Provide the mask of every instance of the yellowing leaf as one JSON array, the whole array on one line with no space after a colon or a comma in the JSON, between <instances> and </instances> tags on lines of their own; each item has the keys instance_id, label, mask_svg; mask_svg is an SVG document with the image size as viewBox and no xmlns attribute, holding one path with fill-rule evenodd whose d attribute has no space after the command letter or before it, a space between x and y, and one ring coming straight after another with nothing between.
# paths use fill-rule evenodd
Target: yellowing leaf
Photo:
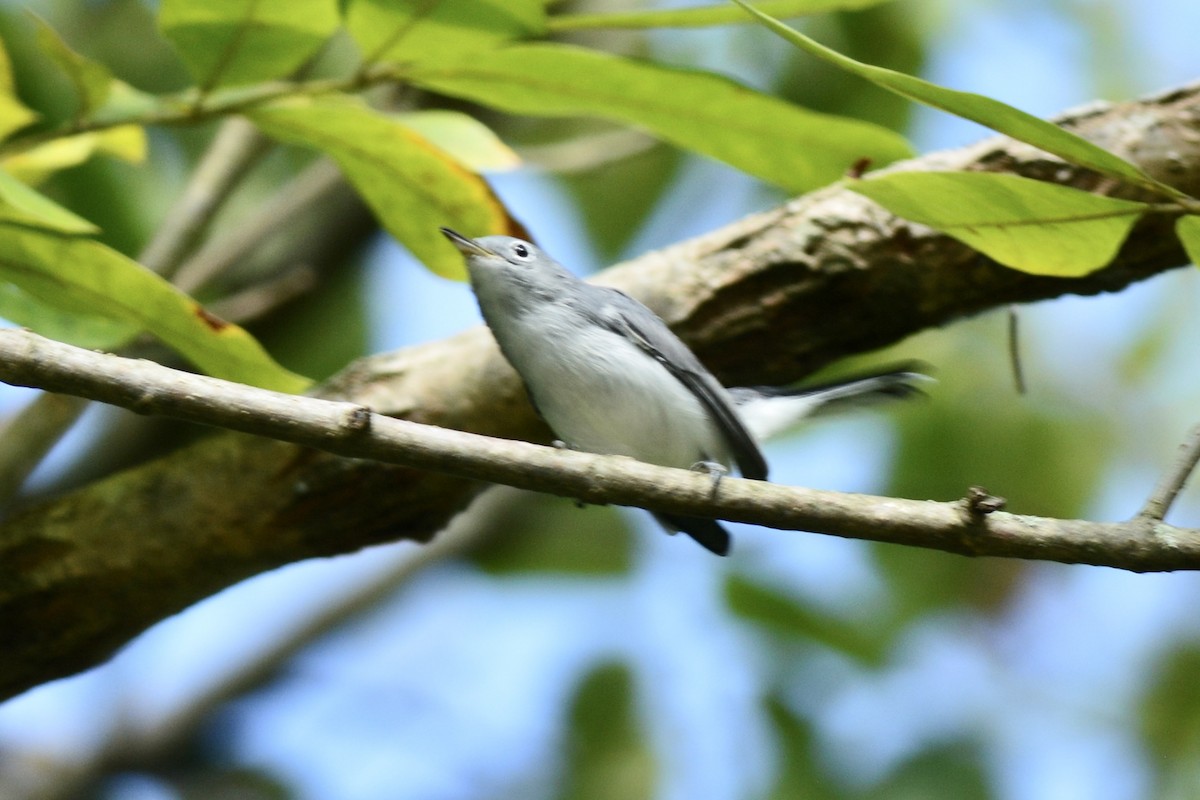
<instances>
[{"instance_id":1,"label":"yellowing leaf","mask_svg":"<svg viewBox=\"0 0 1200 800\"><path fill-rule=\"evenodd\" d=\"M10 283L41 303L70 313L101 317L129 325L129 330L149 331L209 375L280 391L299 392L311 385L308 380L285 369L269 357L256 340L240 327L217 319L161 277L119 253L91 239L20 225L0 223L0 280Z\"/></svg>"},{"instance_id":2,"label":"yellowing leaf","mask_svg":"<svg viewBox=\"0 0 1200 800\"><path fill-rule=\"evenodd\" d=\"M429 110L396 114L395 118L402 124L416 132L456 159L460 164L473 171L502 171L514 169L521 164L520 157L497 137L491 129L471 116L459 112L444 110Z\"/></svg>"},{"instance_id":3,"label":"yellowing leaf","mask_svg":"<svg viewBox=\"0 0 1200 800\"><path fill-rule=\"evenodd\" d=\"M318 149L335 160L381 221L385 228L434 272L460 280L465 276L461 256L437 231L441 225L484 234L514 232L514 224L485 181L409 127L360 104L327 98L309 101L300 100L258 108L247 115L266 134L284 141Z\"/></svg>"},{"instance_id":4,"label":"yellowing leaf","mask_svg":"<svg viewBox=\"0 0 1200 800\"><path fill-rule=\"evenodd\" d=\"M813 112L709 73L667 67L565 45L535 44L511 46L413 66L405 73L415 84L510 112L540 116L596 116L642 128L667 141L726 162L743 171L794 191L805 191L834 181L861 158L880 165L912 154L905 140L895 132L864 122Z\"/></svg>"},{"instance_id":5,"label":"yellowing leaf","mask_svg":"<svg viewBox=\"0 0 1200 800\"><path fill-rule=\"evenodd\" d=\"M1006 174L902 172L849 183L849 188L868 197L899 216L933 227L971 246L1000 263L1031 274L1067 277L1083 276L1110 263L1134 223L1148 207L1141 203L1097 195L1066 187Z\"/></svg>"},{"instance_id":6,"label":"yellowing leaf","mask_svg":"<svg viewBox=\"0 0 1200 800\"><path fill-rule=\"evenodd\" d=\"M336 0L161 0L158 23L165 37L171 42L202 89L243 84L287 76L312 56L339 26Z\"/></svg>"},{"instance_id":7,"label":"yellowing leaf","mask_svg":"<svg viewBox=\"0 0 1200 800\"><path fill-rule=\"evenodd\" d=\"M444 56L450 53L473 53L511 40L540 34L544 29L545 16L542 0L371 0L353 0L348 7L346 25L368 63L383 61L417 62L432 56Z\"/></svg>"},{"instance_id":8,"label":"yellowing leaf","mask_svg":"<svg viewBox=\"0 0 1200 800\"><path fill-rule=\"evenodd\" d=\"M81 164L97 152L107 154L135 163L140 162L145 158L146 148L145 130L139 125L126 125L107 129L54 139L43 144L7 157L0 161L0 166L17 179L29 185L36 185L57 171Z\"/></svg>"},{"instance_id":9,"label":"yellowing leaf","mask_svg":"<svg viewBox=\"0 0 1200 800\"><path fill-rule=\"evenodd\" d=\"M1200 266L1200 217L1193 215L1189 215L1180 218L1176 224L1176 232L1189 258L1194 265Z\"/></svg>"},{"instance_id":10,"label":"yellowing leaf","mask_svg":"<svg viewBox=\"0 0 1200 800\"><path fill-rule=\"evenodd\" d=\"M978 123L1079 165L1118 179L1170 196L1180 196L1180 191L1159 182L1128 161L1056 125L989 97L946 88L903 73L859 62L820 44L761 11L743 0L732 0L765 26L800 49L902 96Z\"/></svg>"}]
</instances>

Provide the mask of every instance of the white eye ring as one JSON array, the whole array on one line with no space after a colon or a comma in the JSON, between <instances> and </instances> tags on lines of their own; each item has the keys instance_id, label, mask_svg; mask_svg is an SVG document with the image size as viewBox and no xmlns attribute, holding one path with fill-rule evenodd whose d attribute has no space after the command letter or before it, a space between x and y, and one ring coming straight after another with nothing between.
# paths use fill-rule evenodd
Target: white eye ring
<instances>
[{"instance_id":1,"label":"white eye ring","mask_svg":"<svg viewBox=\"0 0 1200 800\"><path fill-rule=\"evenodd\" d=\"M531 258L531 253L529 248L524 242L517 242L512 247L512 252L515 257L521 260L527 260Z\"/></svg>"}]
</instances>

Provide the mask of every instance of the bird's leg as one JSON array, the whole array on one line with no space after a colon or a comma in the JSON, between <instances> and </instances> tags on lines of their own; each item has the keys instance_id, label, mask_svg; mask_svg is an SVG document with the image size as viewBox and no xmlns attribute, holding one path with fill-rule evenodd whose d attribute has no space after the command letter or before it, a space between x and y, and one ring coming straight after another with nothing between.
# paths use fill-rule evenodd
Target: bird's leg
<instances>
[{"instance_id":1,"label":"bird's leg","mask_svg":"<svg viewBox=\"0 0 1200 800\"><path fill-rule=\"evenodd\" d=\"M714 461L703 460L695 463L689 468L693 471L708 473L712 481L712 492L714 496L718 493L721 478L728 473L729 469L724 465Z\"/></svg>"}]
</instances>

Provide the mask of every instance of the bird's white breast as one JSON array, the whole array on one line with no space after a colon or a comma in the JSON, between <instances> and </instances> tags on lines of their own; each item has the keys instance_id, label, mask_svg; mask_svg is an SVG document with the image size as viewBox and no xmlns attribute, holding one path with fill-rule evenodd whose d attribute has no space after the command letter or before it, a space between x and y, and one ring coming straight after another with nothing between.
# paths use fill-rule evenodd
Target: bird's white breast
<instances>
[{"instance_id":1,"label":"bird's white breast","mask_svg":"<svg viewBox=\"0 0 1200 800\"><path fill-rule=\"evenodd\" d=\"M504 332L503 348L529 386L535 404L556 435L573 448L591 452L630 456L649 463L686 468L700 461L715 461L730 466L728 448L703 403L660 363L623 336L597 325L581 331L566 312L552 306L540 308L535 324L529 316L514 320L511 329Z\"/></svg>"}]
</instances>

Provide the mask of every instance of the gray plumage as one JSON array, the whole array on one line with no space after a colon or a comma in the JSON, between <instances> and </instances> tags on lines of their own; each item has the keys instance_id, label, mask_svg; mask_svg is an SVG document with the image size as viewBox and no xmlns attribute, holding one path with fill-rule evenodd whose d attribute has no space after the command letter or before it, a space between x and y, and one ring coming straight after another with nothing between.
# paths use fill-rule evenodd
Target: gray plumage
<instances>
[{"instance_id":1,"label":"gray plumage","mask_svg":"<svg viewBox=\"0 0 1200 800\"><path fill-rule=\"evenodd\" d=\"M768 400L770 393L762 390L726 390L654 312L621 291L585 283L531 243L505 236L489 236L473 240L443 227L442 233L463 253L481 312L503 353L522 378L534 406L553 431L568 447L589 452L628 456L653 464L682 468L704 465L736 468L743 477L765 481L768 467L736 405ZM731 544L728 533L715 520L657 514L668 529L686 532L709 550L724 555ZM811 397L793 405L792 413L808 414L822 402Z\"/></svg>"}]
</instances>

